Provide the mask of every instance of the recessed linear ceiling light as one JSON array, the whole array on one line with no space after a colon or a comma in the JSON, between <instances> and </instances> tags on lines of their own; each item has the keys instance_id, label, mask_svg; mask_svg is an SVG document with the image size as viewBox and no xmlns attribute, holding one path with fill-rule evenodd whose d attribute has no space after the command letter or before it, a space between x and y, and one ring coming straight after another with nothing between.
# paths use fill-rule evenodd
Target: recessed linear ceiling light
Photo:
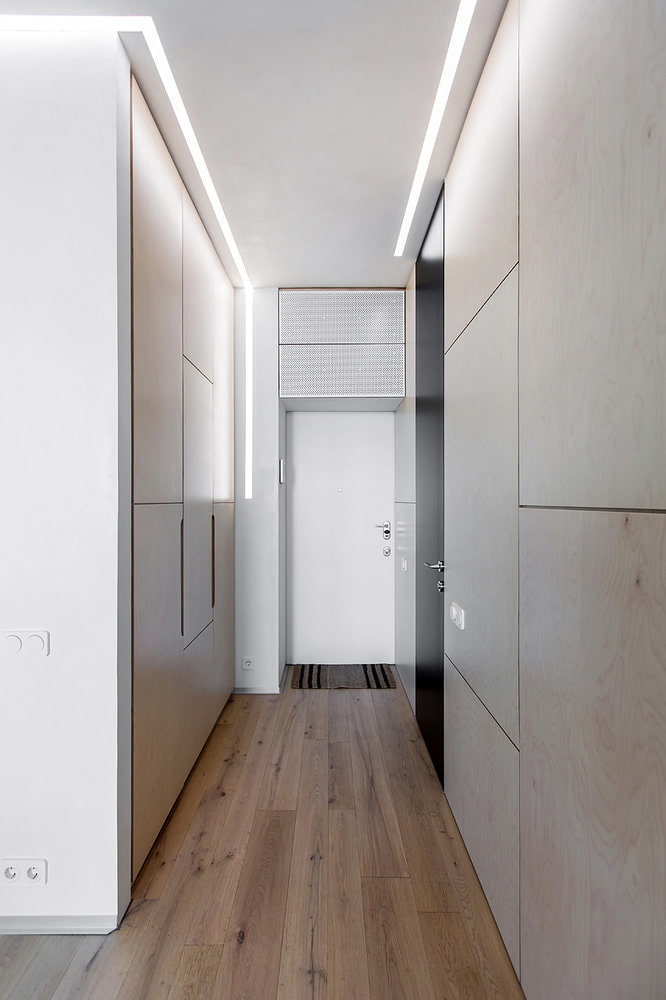
<instances>
[{"instance_id":1,"label":"recessed linear ceiling light","mask_svg":"<svg viewBox=\"0 0 666 1000\"><path fill-rule=\"evenodd\" d=\"M429 121L424 138L395 250L394 256L401 257L404 251L436 142L475 9L478 0L461 0L456 17Z\"/></svg>"},{"instance_id":2,"label":"recessed linear ceiling light","mask_svg":"<svg viewBox=\"0 0 666 1000\"><path fill-rule=\"evenodd\" d=\"M251 288L251 282L219 198L157 32L152 18L148 16L60 15L0 15L0 30L11 31L97 31L108 30L120 33L138 33L142 34L181 131L231 255L238 270L243 288Z\"/></svg>"},{"instance_id":3,"label":"recessed linear ceiling light","mask_svg":"<svg viewBox=\"0 0 666 1000\"><path fill-rule=\"evenodd\" d=\"M216 190L152 18L147 16L57 15L0 15L0 30L9 31L113 31L120 34L136 32L142 34L177 121L233 260L237 268L245 293L246 388L245 411L245 499L252 499L253 441L253 328L252 285Z\"/></svg>"}]
</instances>

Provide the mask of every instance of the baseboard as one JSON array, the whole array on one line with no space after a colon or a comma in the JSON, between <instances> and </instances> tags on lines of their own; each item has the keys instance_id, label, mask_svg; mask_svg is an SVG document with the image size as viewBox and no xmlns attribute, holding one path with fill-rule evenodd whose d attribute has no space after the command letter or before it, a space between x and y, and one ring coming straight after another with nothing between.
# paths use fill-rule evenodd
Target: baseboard
<instances>
[{"instance_id":1,"label":"baseboard","mask_svg":"<svg viewBox=\"0 0 666 1000\"><path fill-rule=\"evenodd\" d=\"M119 922L117 915L55 916L24 916L12 917L0 916L0 935L47 935L54 934L69 935L108 934L117 929Z\"/></svg>"},{"instance_id":2,"label":"baseboard","mask_svg":"<svg viewBox=\"0 0 666 1000\"><path fill-rule=\"evenodd\" d=\"M255 687L235 687L233 693L236 694L260 694L265 695L269 694L272 695L279 694L281 690L273 687L269 688Z\"/></svg>"}]
</instances>

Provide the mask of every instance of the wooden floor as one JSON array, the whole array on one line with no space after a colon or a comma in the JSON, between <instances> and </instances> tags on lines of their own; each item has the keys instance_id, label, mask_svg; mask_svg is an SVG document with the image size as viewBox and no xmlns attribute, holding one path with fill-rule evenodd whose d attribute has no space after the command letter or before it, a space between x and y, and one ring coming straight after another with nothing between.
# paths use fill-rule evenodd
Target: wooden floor
<instances>
[{"instance_id":1,"label":"wooden floor","mask_svg":"<svg viewBox=\"0 0 666 1000\"><path fill-rule=\"evenodd\" d=\"M419 734L404 691L293 691L288 683L280 696L234 695L227 705L135 886L132 905L120 929L110 936L20 936L0 938L0 999L7 1000L267 1000L518 1000L523 996Z\"/></svg>"}]
</instances>

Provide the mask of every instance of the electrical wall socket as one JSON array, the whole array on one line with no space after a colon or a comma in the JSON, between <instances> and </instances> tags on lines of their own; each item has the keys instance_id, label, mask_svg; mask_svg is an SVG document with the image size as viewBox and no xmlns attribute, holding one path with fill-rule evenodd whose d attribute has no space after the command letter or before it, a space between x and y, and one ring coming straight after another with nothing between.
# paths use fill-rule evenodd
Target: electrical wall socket
<instances>
[{"instance_id":1,"label":"electrical wall socket","mask_svg":"<svg viewBox=\"0 0 666 1000\"><path fill-rule=\"evenodd\" d=\"M242 660L242 666L244 670L254 670L254 657L244 656Z\"/></svg>"},{"instance_id":2,"label":"electrical wall socket","mask_svg":"<svg viewBox=\"0 0 666 1000\"><path fill-rule=\"evenodd\" d=\"M19 884L44 885L47 881L47 860L42 858L2 858L0 862L0 884Z\"/></svg>"}]
</instances>

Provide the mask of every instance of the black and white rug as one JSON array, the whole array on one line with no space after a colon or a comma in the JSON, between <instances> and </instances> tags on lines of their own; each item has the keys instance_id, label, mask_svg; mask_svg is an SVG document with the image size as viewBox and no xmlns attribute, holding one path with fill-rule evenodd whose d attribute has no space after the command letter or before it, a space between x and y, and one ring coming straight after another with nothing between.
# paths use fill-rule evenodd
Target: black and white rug
<instances>
[{"instance_id":1,"label":"black and white rug","mask_svg":"<svg viewBox=\"0 0 666 1000\"><path fill-rule=\"evenodd\" d=\"M313 689L388 689L395 688L396 684L391 667L387 664L297 664L293 666L291 687Z\"/></svg>"}]
</instances>

